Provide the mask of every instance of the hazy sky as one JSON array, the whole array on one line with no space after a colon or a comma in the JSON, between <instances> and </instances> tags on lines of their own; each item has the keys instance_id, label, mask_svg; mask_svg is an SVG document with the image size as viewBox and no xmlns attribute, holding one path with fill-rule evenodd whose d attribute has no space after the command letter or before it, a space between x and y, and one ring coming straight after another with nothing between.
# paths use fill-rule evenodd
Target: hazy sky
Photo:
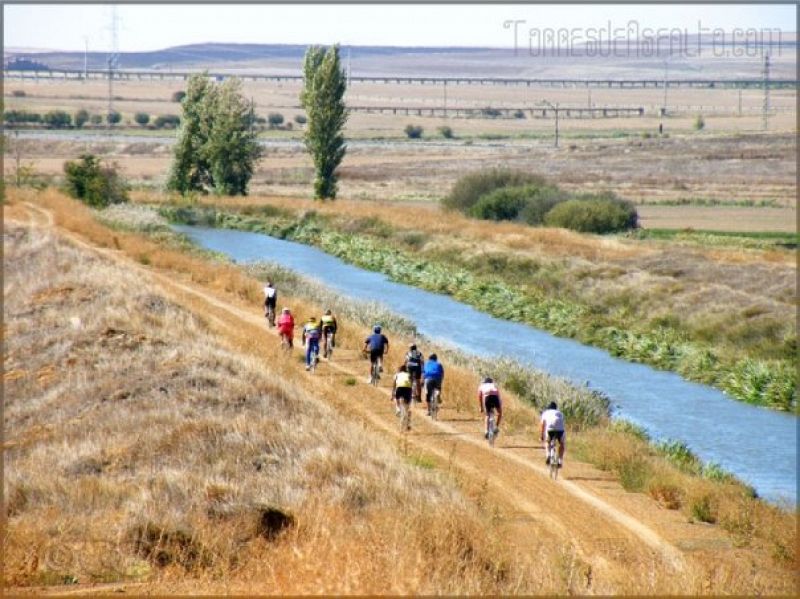
<instances>
[{"instance_id":1,"label":"hazy sky","mask_svg":"<svg viewBox=\"0 0 800 599\"><path fill-rule=\"evenodd\" d=\"M626 27L629 21L637 20L640 27L681 27L694 34L700 22L703 28L731 30L736 27L777 28L791 33L797 28L794 5L668 5L661 6L623 5L405 5L179 5L167 5L118 5L120 51L159 49L176 45L201 42L358 44L381 45L478 46L511 47L514 43L512 30L503 28L504 20L525 20L525 32L532 27L573 28L600 27ZM111 10L109 5L6 5L4 9L4 43L6 47L17 47L83 50L86 37L90 50L105 51L111 47Z\"/></svg>"}]
</instances>

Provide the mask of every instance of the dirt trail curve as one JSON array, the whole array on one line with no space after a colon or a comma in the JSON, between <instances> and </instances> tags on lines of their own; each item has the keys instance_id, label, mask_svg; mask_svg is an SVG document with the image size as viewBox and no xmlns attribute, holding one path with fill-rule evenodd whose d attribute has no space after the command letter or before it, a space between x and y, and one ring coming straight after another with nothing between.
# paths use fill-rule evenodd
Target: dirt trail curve
<instances>
[{"instance_id":1,"label":"dirt trail curve","mask_svg":"<svg viewBox=\"0 0 800 599\"><path fill-rule=\"evenodd\" d=\"M501 435L494 450L484 442L477 415L460 413L444 404L438 423L426 418L423 410L414 409L412 433L400 434L387 386L372 387L363 383L367 367L358 350L338 347L331 362L322 362L314 374L305 373L299 360L284 358L281 369L294 371L291 377L319 397L373 429L398 440L401 450L435 456L438 465L461 480L461 485L483 504L492 507L510 542L527 551L535 551L554 537L571 549L568 558L582 565L574 570L584 579L573 587L580 592L633 592L632 584L640 592L672 578L696 582L703 569L692 562L690 554L665 539L665 530L674 541L689 534L681 528L682 519L675 513L654 509L653 502L626 499L613 505L614 498L627 497L609 477L587 465L568 461L558 482L550 481L543 463L541 446L527 438ZM280 345L277 336L266 331L263 317L257 308L222 297L200 286L140 265L119 251L95 247L75 234L58 229L58 234L81 246L135 270L174 301L204 318L221 338L239 349L262 357L264 344ZM46 228L55 228L51 214L38 207L27 204L33 223ZM675 591L692 592L692 587L675 582ZM344 380L354 377L359 384L348 387Z\"/></svg>"}]
</instances>

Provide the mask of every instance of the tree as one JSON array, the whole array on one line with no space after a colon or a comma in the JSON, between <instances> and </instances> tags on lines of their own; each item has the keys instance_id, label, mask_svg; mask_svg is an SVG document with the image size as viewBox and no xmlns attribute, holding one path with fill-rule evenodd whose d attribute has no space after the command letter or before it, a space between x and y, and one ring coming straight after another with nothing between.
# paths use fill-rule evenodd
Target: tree
<instances>
[{"instance_id":1,"label":"tree","mask_svg":"<svg viewBox=\"0 0 800 599\"><path fill-rule=\"evenodd\" d=\"M90 116L90 122L95 125L98 125L102 123L102 116L98 114L94 114Z\"/></svg>"},{"instance_id":2,"label":"tree","mask_svg":"<svg viewBox=\"0 0 800 599\"><path fill-rule=\"evenodd\" d=\"M172 102L177 102L179 103L183 101L187 94L188 93L182 90L181 90L174 92L171 97Z\"/></svg>"},{"instance_id":3,"label":"tree","mask_svg":"<svg viewBox=\"0 0 800 599\"><path fill-rule=\"evenodd\" d=\"M91 154L85 154L80 157L80 161L69 161L64 163L65 180L68 194L91 206L101 208L114 203L127 202L127 185L119 175L115 165L105 165L95 156Z\"/></svg>"},{"instance_id":4,"label":"tree","mask_svg":"<svg viewBox=\"0 0 800 599\"><path fill-rule=\"evenodd\" d=\"M70 127L72 122L72 118L70 114L62 110L54 110L45 114L43 120L46 125L53 128L63 128Z\"/></svg>"},{"instance_id":5,"label":"tree","mask_svg":"<svg viewBox=\"0 0 800 599\"><path fill-rule=\"evenodd\" d=\"M122 119L122 114L116 111L111 111L106 115L106 119L109 124L114 125L120 123Z\"/></svg>"},{"instance_id":6,"label":"tree","mask_svg":"<svg viewBox=\"0 0 800 599\"><path fill-rule=\"evenodd\" d=\"M80 128L89 121L89 113L84 109L80 109L75 113L74 118L74 123L76 127Z\"/></svg>"},{"instance_id":7,"label":"tree","mask_svg":"<svg viewBox=\"0 0 800 599\"><path fill-rule=\"evenodd\" d=\"M337 191L337 179L335 171L344 157L346 150L342 130L348 116L343 98L346 88L346 75L340 63L338 44L326 49L316 46L310 47L306 53L303 66L304 76L304 84L300 99L308 120L304 136L305 145L311 155L315 168L314 193L316 199L335 199Z\"/></svg>"},{"instance_id":8,"label":"tree","mask_svg":"<svg viewBox=\"0 0 800 599\"><path fill-rule=\"evenodd\" d=\"M223 195L245 195L257 161L261 154L254 127L254 115L250 103L245 100L241 92L241 83L235 79L230 79L221 84L211 83L206 73L190 77L186 96L182 103L183 112L170 175L167 188L184 193L191 191L211 191Z\"/></svg>"},{"instance_id":9,"label":"tree","mask_svg":"<svg viewBox=\"0 0 800 599\"><path fill-rule=\"evenodd\" d=\"M208 138L202 150L211 169L212 186L215 193L221 195L246 195L248 184L261 151L254 128L254 115L251 104L242 96L240 80L229 79L220 85L212 87L213 93L208 96L210 118L209 123Z\"/></svg>"},{"instance_id":10,"label":"tree","mask_svg":"<svg viewBox=\"0 0 800 599\"><path fill-rule=\"evenodd\" d=\"M269 125L271 129L277 128L279 126L284 122L284 118L282 114L278 113L270 113L267 118Z\"/></svg>"},{"instance_id":11,"label":"tree","mask_svg":"<svg viewBox=\"0 0 800 599\"><path fill-rule=\"evenodd\" d=\"M150 119L150 115L147 113L137 112L134 117L135 122L141 126L145 126L149 123Z\"/></svg>"},{"instance_id":12,"label":"tree","mask_svg":"<svg viewBox=\"0 0 800 599\"><path fill-rule=\"evenodd\" d=\"M192 75L189 80L183 102L181 124L174 150L174 157L167 185L168 189L182 193L197 190L203 190L210 182L210 169L202 154L202 148L207 138L207 120L205 112L205 102L210 86L207 73Z\"/></svg>"},{"instance_id":13,"label":"tree","mask_svg":"<svg viewBox=\"0 0 800 599\"><path fill-rule=\"evenodd\" d=\"M424 130L422 126L414 125L410 124L405 127L404 131L408 137L408 138L413 139L417 139L421 138Z\"/></svg>"}]
</instances>

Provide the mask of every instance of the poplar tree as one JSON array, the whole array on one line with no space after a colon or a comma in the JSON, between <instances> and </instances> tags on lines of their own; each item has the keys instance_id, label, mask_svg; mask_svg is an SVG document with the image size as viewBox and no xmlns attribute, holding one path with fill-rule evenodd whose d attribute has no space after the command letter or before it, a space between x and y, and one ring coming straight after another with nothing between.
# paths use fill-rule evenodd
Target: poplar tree
<instances>
[{"instance_id":1,"label":"poplar tree","mask_svg":"<svg viewBox=\"0 0 800 599\"><path fill-rule=\"evenodd\" d=\"M314 191L315 199L335 199L337 191L337 181L336 170L345 155L346 147L342 131L348 116L343 98L347 84L346 75L340 63L338 44L326 49L316 46L309 47L305 55L303 67L304 75L304 85L300 96L300 100L307 116L307 123L304 135L305 145L312 158L315 168Z\"/></svg>"}]
</instances>

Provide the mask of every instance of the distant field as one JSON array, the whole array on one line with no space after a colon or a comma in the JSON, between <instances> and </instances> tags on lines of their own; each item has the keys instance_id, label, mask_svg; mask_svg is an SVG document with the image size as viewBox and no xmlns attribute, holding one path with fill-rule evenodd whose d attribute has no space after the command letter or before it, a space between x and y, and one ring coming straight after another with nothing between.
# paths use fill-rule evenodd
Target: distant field
<instances>
[{"instance_id":1,"label":"distant field","mask_svg":"<svg viewBox=\"0 0 800 599\"><path fill-rule=\"evenodd\" d=\"M684 206L639 206L637 209L639 213L641 226L648 229L679 229L690 228L698 230L726 231L779 232L793 232L797 230L797 213L795 208L759 208L716 206L710 207Z\"/></svg>"}]
</instances>

